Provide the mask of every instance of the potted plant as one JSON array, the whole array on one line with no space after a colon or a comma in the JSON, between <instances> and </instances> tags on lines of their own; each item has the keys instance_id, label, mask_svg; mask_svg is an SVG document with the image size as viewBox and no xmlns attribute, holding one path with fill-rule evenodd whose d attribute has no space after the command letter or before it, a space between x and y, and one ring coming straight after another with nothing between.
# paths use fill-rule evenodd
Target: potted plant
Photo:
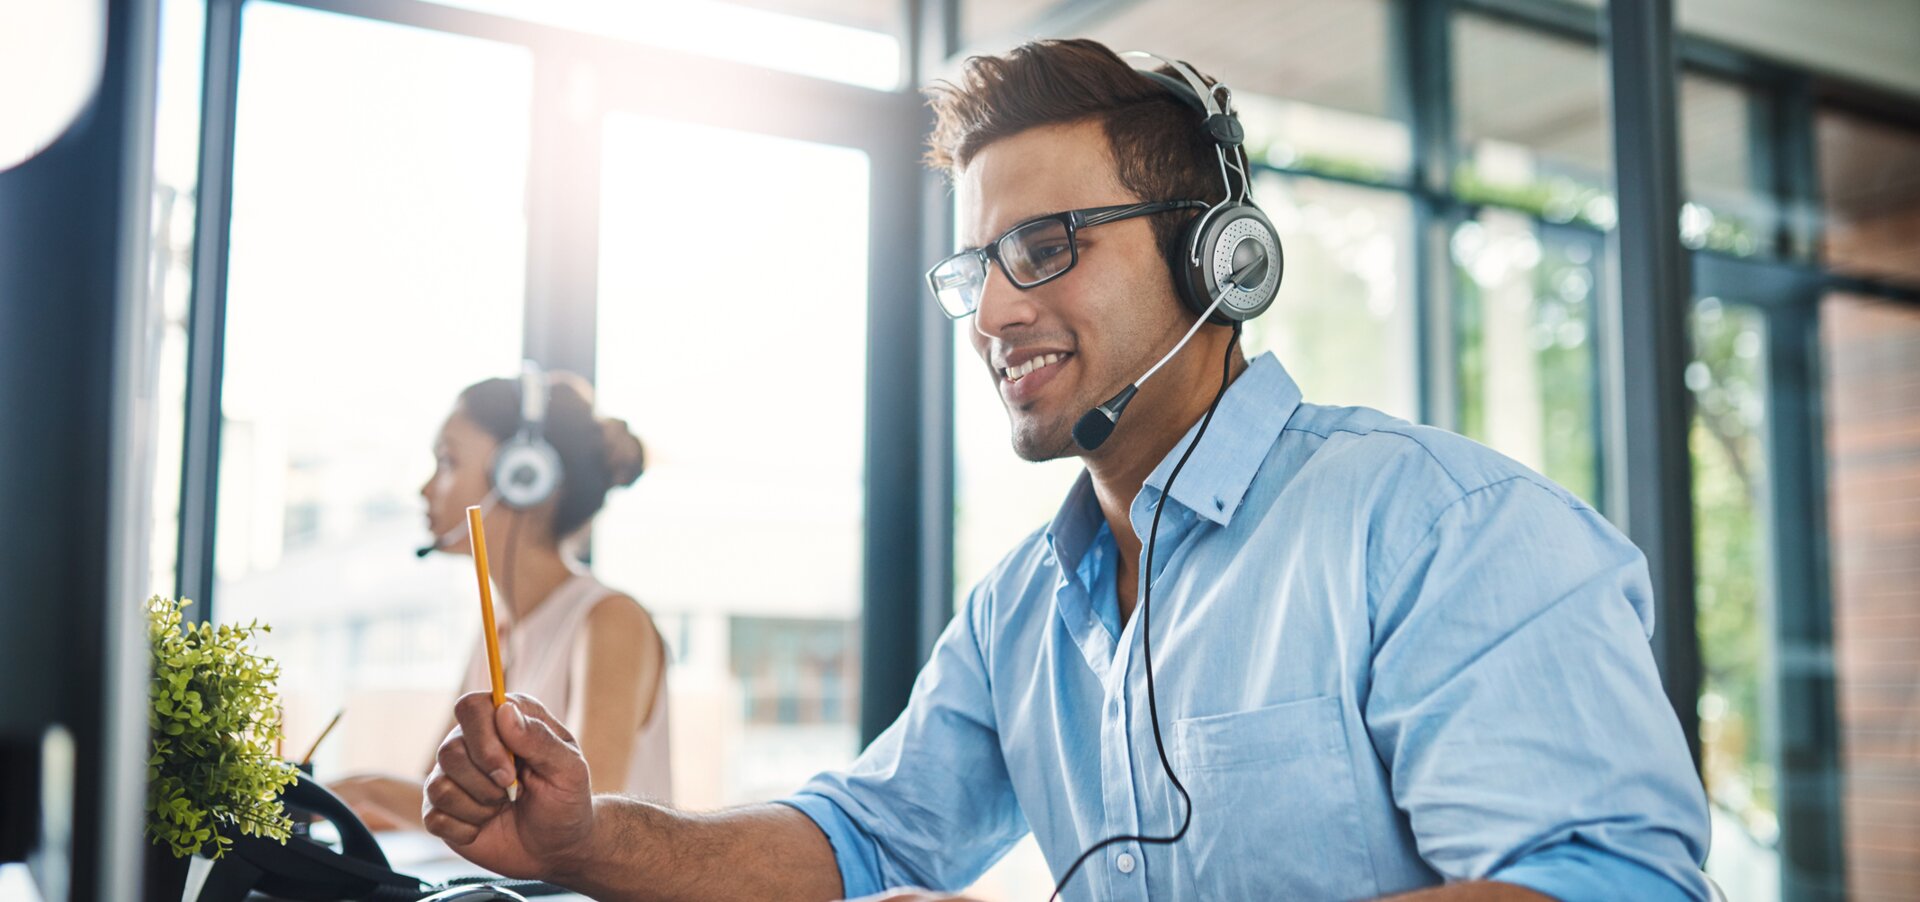
<instances>
[{"instance_id":1,"label":"potted plant","mask_svg":"<svg viewBox=\"0 0 1920 902\"><path fill-rule=\"evenodd\" d=\"M149 699L150 755L147 762L148 899L180 900L191 856L221 858L236 833L288 841L292 824L281 803L280 792L298 778L296 767L275 754L281 730L276 663L249 650L247 642L270 628L255 622L244 625L183 624L181 609L192 602L155 596L147 602L152 671Z\"/></svg>"}]
</instances>

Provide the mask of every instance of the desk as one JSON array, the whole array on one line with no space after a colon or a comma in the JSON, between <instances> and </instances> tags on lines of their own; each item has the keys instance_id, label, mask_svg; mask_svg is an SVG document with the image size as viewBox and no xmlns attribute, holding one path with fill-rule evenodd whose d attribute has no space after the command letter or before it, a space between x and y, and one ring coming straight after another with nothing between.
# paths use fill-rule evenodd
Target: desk
<instances>
[{"instance_id":1,"label":"desk","mask_svg":"<svg viewBox=\"0 0 1920 902\"><path fill-rule=\"evenodd\" d=\"M441 883L454 878L487 875L492 873L462 858L441 840L423 831L382 831L375 834L393 870L434 883ZM587 902L589 896L567 893L541 896L537 899Z\"/></svg>"},{"instance_id":2,"label":"desk","mask_svg":"<svg viewBox=\"0 0 1920 902\"><path fill-rule=\"evenodd\" d=\"M382 831L373 834L386 858L396 871L433 883L444 883L455 877L471 877L494 872L467 861L430 832L407 829L407 831ZM588 902L588 897L576 892L562 892L553 896L535 896L555 900Z\"/></svg>"},{"instance_id":3,"label":"desk","mask_svg":"<svg viewBox=\"0 0 1920 902\"><path fill-rule=\"evenodd\" d=\"M440 840L422 831L388 831L375 833L392 870L433 883L442 883L450 879L492 874L460 857ZM198 858L191 863L183 898L192 899L197 897L212 863ZM18 902L9 893L17 883L8 876L13 866L0 867L0 902ZM559 902L590 902L588 896L570 893L534 897ZM25 902L38 902L37 896L28 896ZM20 866L20 882L24 882L24 866ZM256 893L251 898L265 899L270 898ZM30 892L31 882L25 882Z\"/></svg>"}]
</instances>

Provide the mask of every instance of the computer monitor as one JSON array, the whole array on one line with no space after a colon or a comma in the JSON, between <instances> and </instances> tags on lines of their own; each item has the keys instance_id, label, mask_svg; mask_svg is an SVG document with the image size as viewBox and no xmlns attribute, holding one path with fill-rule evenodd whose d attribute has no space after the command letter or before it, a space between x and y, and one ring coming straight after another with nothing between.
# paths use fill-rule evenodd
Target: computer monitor
<instances>
[{"instance_id":1,"label":"computer monitor","mask_svg":"<svg viewBox=\"0 0 1920 902\"><path fill-rule=\"evenodd\" d=\"M0 173L0 792L0 861L26 859L45 900L127 898L137 895L143 839L146 656L139 602L146 584L145 475L152 389L145 385L148 333L146 288L156 44L153 3L108 0L98 85L69 129L43 151Z\"/></svg>"}]
</instances>

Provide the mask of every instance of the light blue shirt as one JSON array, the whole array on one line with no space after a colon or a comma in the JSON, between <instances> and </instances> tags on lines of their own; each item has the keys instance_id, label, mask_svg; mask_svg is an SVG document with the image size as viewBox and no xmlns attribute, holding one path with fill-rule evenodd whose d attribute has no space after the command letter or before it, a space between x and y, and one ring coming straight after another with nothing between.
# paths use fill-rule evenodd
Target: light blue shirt
<instances>
[{"instance_id":1,"label":"light blue shirt","mask_svg":"<svg viewBox=\"0 0 1920 902\"><path fill-rule=\"evenodd\" d=\"M1488 878L1524 885L1560 899L1705 899L1706 798L1650 655L1653 606L1643 555L1586 503L1523 466L1458 436L1363 409L1310 405L1274 357L1263 355L1233 383L1172 493L1161 524L1152 582L1152 647L1159 711L1169 759L1194 799L1191 831L1178 845L1112 845L1085 864L1064 893L1075 900L1359 900L1453 880ZM1088 844L1117 833L1168 835L1181 823L1182 804L1156 758L1143 670L1140 610L1121 625L1113 588L1116 548L1084 473L1051 523L1016 546L968 596L916 681L907 710L843 773L822 773L785 802L812 817L832 844L848 897L902 885L963 889L1030 830L1057 877ZM1157 500L1187 435L1132 500L1130 522L1144 544Z\"/></svg>"}]
</instances>

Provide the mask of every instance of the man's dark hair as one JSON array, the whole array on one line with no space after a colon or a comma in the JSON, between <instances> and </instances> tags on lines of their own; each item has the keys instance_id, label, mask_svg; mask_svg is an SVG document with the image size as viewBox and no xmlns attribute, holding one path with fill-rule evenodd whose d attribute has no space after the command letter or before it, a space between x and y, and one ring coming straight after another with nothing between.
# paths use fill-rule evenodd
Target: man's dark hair
<instances>
[{"instance_id":1,"label":"man's dark hair","mask_svg":"<svg viewBox=\"0 0 1920 902\"><path fill-rule=\"evenodd\" d=\"M1220 200L1223 190L1215 146L1202 127L1203 116L1162 86L1140 74L1105 45L1088 39L1030 41L1001 56L969 57L956 82L939 81L925 90L936 118L926 159L929 166L952 174L965 167L978 152L994 141L1040 126L1098 120L1105 131L1121 185L1145 201L1185 199ZM1193 214L1153 216L1152 225L1163 251L1170 255L1181 227Z\"/></svg>"}]
</instances>

